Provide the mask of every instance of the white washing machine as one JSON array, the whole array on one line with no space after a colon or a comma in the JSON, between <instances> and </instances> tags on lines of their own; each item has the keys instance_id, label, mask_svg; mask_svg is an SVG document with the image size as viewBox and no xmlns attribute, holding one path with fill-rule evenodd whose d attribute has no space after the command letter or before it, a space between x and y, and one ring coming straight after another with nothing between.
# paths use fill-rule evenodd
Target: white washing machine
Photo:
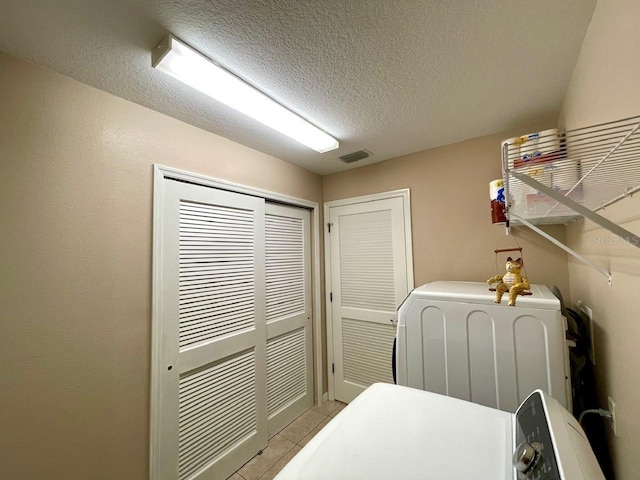
<instances>
[{"instance_id":1,"label":"white washing machine","mask_svg":"<svg viewBox=\"0 0 640 480\"><path fill-rule=\"evenodd\" d=\"M531 391L540 389L558 400L563 407L571 410L571 387L568 343L566 339L567 325L558 299L545 285L531 285L532 296L519 296L515 307L506 305L508 294L504 297L501 304L494 304L495 296L486 283L438 281L414 289L399 308L396 351L397 383L470 401L512 413Z\"/></svg>"},{"instance_id":2,"label":"white washing machine","mask_svg":"<svg viewBox=\"0 0 640 480\"><path fill-rule=\"evenodd\" d=\"M422 390L386 384L374 384L359 396L318 433L279 473L276 480L339 480L343 479L382 480L400 479L405 480L509 480L524 479L547 480L604 480L603 475L580 425L557 401L540 391L533 392L514 414Z\"/></svg>"}]
</instances>

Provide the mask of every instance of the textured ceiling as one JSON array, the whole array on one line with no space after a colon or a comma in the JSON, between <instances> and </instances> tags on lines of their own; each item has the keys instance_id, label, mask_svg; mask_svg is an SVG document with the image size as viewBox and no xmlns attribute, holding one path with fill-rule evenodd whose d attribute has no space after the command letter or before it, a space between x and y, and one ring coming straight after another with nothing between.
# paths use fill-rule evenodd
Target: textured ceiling
<instances>
[{"instance_id":1,"label":"textured ceiling","mask_svg":"<svg viewBox=\"0 0 640 480\"><path fill-rule=\"evenodd\" d=\"M596 0L402 0L393 1L371 0L262 0L164 0L0 0L0 49L106 91L321 174L330 173L524 125L557 115L583 40ZM170 32L340 140L341 148L321 155L216 102L151 68L151 49ZM363 148L373 152L375 157L347 166L337 157Z\"/></svg>"}]
</instances>

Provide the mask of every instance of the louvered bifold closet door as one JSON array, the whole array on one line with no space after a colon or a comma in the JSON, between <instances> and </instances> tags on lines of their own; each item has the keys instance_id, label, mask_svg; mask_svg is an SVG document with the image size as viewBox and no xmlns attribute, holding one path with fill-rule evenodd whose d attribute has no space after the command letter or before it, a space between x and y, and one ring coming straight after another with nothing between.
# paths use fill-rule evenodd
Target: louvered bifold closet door
<instances>
[{"instance_id":1,"label":"louvered bifold closet door","mask_svg":"<svg viewBox=\"0 0 640 480\"><path fill-rule=\"evenodd\" d=\"M266 244L266 270L265 285L267 332L267 399L269 436L274 435L294 419L313 405L312 366L312 343L310 251L309 244L310 212L303 209L267 203L265 222Z\"/></svg>"},{"instance_id":2,"label":"louvered bifold closet door","mask_svg":"<svg viewBox=\"0 0 640 480\"><path fill-rule=\"evenodd\" d=\"M334 376L335 398L345 402L351 401L367 387L376 382L393 383L391 361L393 340L396 332L397 308L408 293L406 238L403 200L397 197L330 208L331 230L330 234L333 344L335 372Z\"/></svg>"},{"instance_id":3,"label":"louvered bifold closet door","mask_svg":"<svg viewBox=\"0 0 640 480\"><path fill-rule=\"evenodd\" d=\"M266 415L266 329L264 315L264 200L257 198L166 179L163 199L162 280L162 362L163 366L160 431L162 478L167 480L208 479L225 479L266 445L268 439Z\"/></svg>"}]
</instances>

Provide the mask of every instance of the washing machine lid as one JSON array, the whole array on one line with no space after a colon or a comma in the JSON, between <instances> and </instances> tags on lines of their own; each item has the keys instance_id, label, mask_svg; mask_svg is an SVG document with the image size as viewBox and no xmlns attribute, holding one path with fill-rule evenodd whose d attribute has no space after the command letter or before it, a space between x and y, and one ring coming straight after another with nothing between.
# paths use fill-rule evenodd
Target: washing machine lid
<instances>
[{"instance_id":1,"label":"washing machine lid","mask_svg":"<svg viewBox=\"0 0 640 480\"><path fill-rule=\"evenodd\" d=\"M514 471L511 464L513 415L508 413L449 397L411 388L385 384L375 384L362 393L308 443L280 473L276 479L388 479L393 478L435 480L467 480L471 478L505 480L514 478Z\"/></svg>"},{"instance_id":2,"label":"washing machine lid","mask_svg":"<svg viewBox=\"0 0 640 480\"><path fill-rule=\"evenodd\" d=\"M495 292L489 291L489 285L483 282L436 281L416 288L409 294L415 298L423 298L431 300L454 301L463 303L484 304L494 304L495 296ZM560 310L560 302L547 286L543 285L531 285L532 296L518 296L516 306L518 307L554 310ZM506 293L502 300L502 304L506 306L508 299L508 293Z\"/></svg>"}]
</instances>

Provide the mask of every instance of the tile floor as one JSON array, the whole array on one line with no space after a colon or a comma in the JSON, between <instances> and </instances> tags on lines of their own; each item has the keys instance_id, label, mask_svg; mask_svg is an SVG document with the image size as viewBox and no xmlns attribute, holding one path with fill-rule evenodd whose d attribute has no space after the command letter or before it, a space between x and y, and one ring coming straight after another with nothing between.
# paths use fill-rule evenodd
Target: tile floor
<instances>
[{"instance_id":1,"label":"tile floor","mask_svg":"<svg viewBox=\"0 0 640 480\"><path fill-rule=\"evenodd\" d=\"M227 480L272 480L284 466L304 445L339 412L347 405L336 401L328 401L319 406L315 406L308 410L269 440L268 446L258 455L253 458Z\"/></svg>"}]
</instances>

